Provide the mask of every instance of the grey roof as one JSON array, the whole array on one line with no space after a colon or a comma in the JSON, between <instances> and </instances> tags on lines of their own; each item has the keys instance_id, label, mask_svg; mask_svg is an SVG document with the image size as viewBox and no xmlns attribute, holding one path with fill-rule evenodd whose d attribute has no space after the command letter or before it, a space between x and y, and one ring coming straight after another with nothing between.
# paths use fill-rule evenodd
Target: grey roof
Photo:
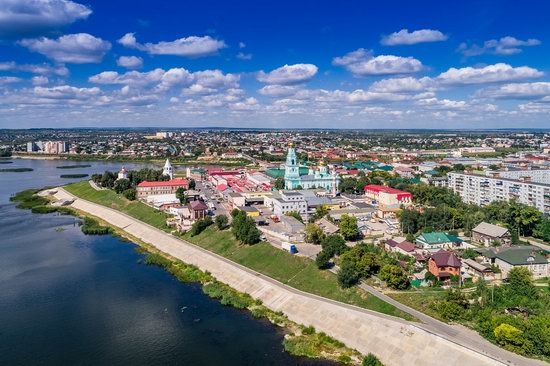
<instances>
[{"instance_id":1,"label":"grey roof","mask_svg":"<svg viewBox=\"0 0 550 366\"><path fill-rule=\"evenodd\" d=\"M332 202L332 200L330 198L326 197L319 197L313 196L315 197L306 197L307 204L310 206L316 206L326 204L331 204Z\"/></svg>"},{"instance_id":2,"label":"grey roof","mask_svg":"<svg viewBox=\"0 0 550 366\"><path fill-rule=\"evenodd\" d=\"M492 237L501 237L507 234L508 233L508 229L502 227L497 225L490 224L490 223L483 222L479 224L472 230L472 231Z\"/></svg>"},{"instance_id":3,"label":"grey roof","mask_svg":"<svg viewBox=\"0 0 550 366\"><path fill-rule=\"evenodd\" d=\"M259 212L259 210L257 208L249 206L240 206L239 208L238 206L239 210L246 212Z\"/></svg>"},{"instance_id":4,"label":"grey roof","mask_svg":"<svg viewBox=\"0 0 550 366\"><path fill-rule=\"evenodd\" d=\"M471 268L480 272L490 272L491 270L491 268L486 265L479 263L472 259L466 259L462 262Z\"/></svg>"},{"instance_id":5,"label":"grey roof","mask_svg":"<svg viewBox=\"0 0 550 366\"><path fill-rule=\"evenodd\" d=\"M282 191L282 194L286 196L301 196L303 195L299 192L293 191Z\"/></svg>"}]
</instances>

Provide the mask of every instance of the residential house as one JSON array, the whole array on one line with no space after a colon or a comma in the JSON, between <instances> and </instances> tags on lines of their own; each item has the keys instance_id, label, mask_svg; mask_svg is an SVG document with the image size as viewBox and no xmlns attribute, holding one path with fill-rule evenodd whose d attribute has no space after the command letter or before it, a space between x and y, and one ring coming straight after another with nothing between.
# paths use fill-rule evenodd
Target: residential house
<instances>
[{"instance_id":1,"label":"residential house","mask_svg":"<svg viewBox=\"0 0 550 366\"><path fill-rule=\"evenodd\" d=\"M461 268L461 261L455 253L448 251L440 250L433 254L428 261L428 271L441 280L445 280L450 279L451 276L459 276Z\"/></svg>"},{"instance_id":2,"label":"residential house","mask_svg":"<svg viewBox=\"0 0 550 366\"><path fill-rule=\"evenodd\" d=\"M550 275L550 267L548 259L540 248L533 246L512 246L508 247L502 247L483 249L479 250L487 263L498 265L502 273L502 278L504 279L508 277L508 273L514 268L519 267L526 267L532 274L535 279L546 277Z\"/></svg>"},{"instance_id":3,"label":"residential house","mask_svg":"<svg viewBox=\"0 0 550 366\"><path fill-rule=\"evenodd\" d=\"M195 220L202 219L206 217L208 212L208 207L203 201L198 200L189 202L187 206L188 206L190 213L191 220Z\"/></svg>"},{"instance_id":4,"label":"residential house","mask_svg":"<svg viewBox=\"0 0 550 366\"><path fill-rule=\"evenodd\" d=\"M440 249L450 249L459 248L462 244L463 240L455 236L453 236L443 232L433 232L429 233L423 233L416 238L416 242L417 246L425 250L432 251L436 251Z\"/></svg>"},{"instance_id":5,"label":"residential house","mask_svg":"<svg viewBox=\"0 0 550 366\"><path fill-rule=\"evenodd\" d=\"M473 259L466 259L462 261L462 272L472 277L472 279L475 283L478 279L482 279L488 281L492 281L500 277L500 275L497 275L492 269L491 265L487 263L480 263Z\"/></svg>"},{"instance_id":6,"label":"residential house","mask_svg":"<svg viewBox=\"0 0 550 366\"><path fill-rule=\"evenodd\" d=\"M472 230L472 241L483 244L486 246L490 246L493 242L497 242L503 245L507 245L511 244L511 235L508 229L504 228L500 226L482 222L473 229Z\"/></svg>"}]
</instances>

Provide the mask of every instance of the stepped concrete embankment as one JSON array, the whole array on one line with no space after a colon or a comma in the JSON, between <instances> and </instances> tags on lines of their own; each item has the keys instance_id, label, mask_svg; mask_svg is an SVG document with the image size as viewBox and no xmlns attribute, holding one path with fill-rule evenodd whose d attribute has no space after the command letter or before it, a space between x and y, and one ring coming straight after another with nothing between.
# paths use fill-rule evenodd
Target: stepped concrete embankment
<instances>
[{"instance_id":1,"label":"stepped concrete embankment","mask_svg":"<svg viewBox=\"0 0 550 366\"><path fill-rule=\"evenodd\" d=\"M63 189L58 187L55 199L76 199L70 206L97 217L172 256L209 272L219 280L239 291L247 293L262 301L264 305L275 311L282 311L290 319L298 323L315 327L318 331L322 331L364 354L371 352L379 357L385 365L444 365L448 366L481 365L504 365L505 363L487 355L420 328L413 323L386 315L344 304L299 291L201 248L173 236L118 211L73 196Z\"/></svg>"}]
</instances>

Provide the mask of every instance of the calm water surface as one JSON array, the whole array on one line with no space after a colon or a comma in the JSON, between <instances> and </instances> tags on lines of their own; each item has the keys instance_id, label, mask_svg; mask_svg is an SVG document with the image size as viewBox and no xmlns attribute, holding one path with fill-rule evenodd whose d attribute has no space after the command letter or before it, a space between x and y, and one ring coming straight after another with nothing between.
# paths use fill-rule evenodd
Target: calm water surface
<instances>
[{"instance_id":1,"label":"calm water surface","mask_svg":"<svg viewBox=\"0 0 550 366\"><path fill-rule=\"evenodd\" d=\"M87 236L81 233L75 218L53 214L37 215L27 210L17 210L9 201L9 197L20 190L67 183L66 179L59 178L59 174L90 173L121 169L122 163L84 162L93 166L89 168L61 170L55 166L81 163L14 159L14 164L1 164L2 168L31 167L34 172L18 173L0 173L0 355L2 365L270 365L332 365L328 363L292 357L282 350L283 332L267 322L254 320L249 313L226 307L205 296L198 285L180 283L162 269L141 264L143 256L135 251L135 245L110 236Z\"/></svg>"}]
</instances>

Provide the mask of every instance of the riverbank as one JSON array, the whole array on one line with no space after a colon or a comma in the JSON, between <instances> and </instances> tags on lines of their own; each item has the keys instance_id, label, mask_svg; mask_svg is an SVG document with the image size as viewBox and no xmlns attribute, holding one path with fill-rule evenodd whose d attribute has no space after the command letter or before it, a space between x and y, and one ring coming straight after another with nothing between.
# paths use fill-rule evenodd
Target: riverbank
<instances>
[{"instance_id":1,"label":"riverbank","mask_svg":"<svg viewBox=\"0 0 550 366\"><path fill-rule=\"evenodd\" d=\"M200 283L205 294L210 297L219 300L223 305L232 306L238 309L250 311L254 318L267 320L276 326L284 328L286 333L283 344L285 350L295 356L326 359L349 365L359 365L363 358L361 354L322 332L316 332L313 327L307 327L290 320L282 312L275 312L264 306L260 300L256 300L246 293L240 292L219 281L209 273L201 270L197 267L186 263L168 254L104 220L85 211L76 208L53 206L51 196L46 194L36 195L40 190L33 189L20 192L13 197L12 201L17 203L17 207L23 209L31 209L33 213L52 213L69 214L84 219L81 227L83 232L88 235L98 235L111 234L138 245L139 251L146 255L144 263L148 265L156 265L166 270L182 282Z\"/></svg>"},{"instance_id":2,"label":"riverbank","mask_svg":"<svg viewBox=\"0 0 550 366\"><path fill-rule=\"evenodd\" d=\"M133 163L154 164L163 165L167 157L151 158L134 158L115 155L107 155L101 156L95 155L91 156L81 155L55 155L23 153L20 152L13 155L11 158L16 159L47 160L55 160L91 162L95 161L102 162L122 162ZM224 167L239 167L251 165L253 163L247 159L237 160L211 160L205 160L183 159L176 157L169 157L173 166L201 166Z\"/></svg>"},{"instance_id":3,"label":"riverbank","mask_svg":"<svg viewBox=\"0 0 550 366\"><path fill-rule=\"evenodd\" d=\"M210 251L299 290L341 302L412 321L413 317L389 304L357 288L343 289L338 285L336 275L330 272L319 270L312 261L306 258L295 256L275 248L268 243L264 242L251 246L239 245L229 230L219 231L212 226L197 236L183 235L183 239ZM134 218L151 225L157 229L169 233L173 230L166 226L167 215L148 206L139 201L130 201L111 190L104 190L98 191L92 188L88 182L83 181L68 185L64 188L71 194L98 204L118 210Z\"/></svg>"},{"instance_id":4,"label":"riverbank","mask_svg":"<svg viewBox=\"0 0 550 366\"><path fill-rule=\"evenodd\" d=\"M298 290L188 242L175 237L119 211L82 199L76 199L71 206L103 219L171 256L209 272L219 281L228 285L240 292L247 293L253 298L260 301L269 309L276 312L281 311L292 321L307 326L312 326L364 354L371 352L375 354L387 365L417 364L437 364L444 362L448 365L474 364L479 365L501 365L505 362L483 350L477 350L466 345L455 343L452 339L437 334L404 320L314 295ZM66 199L74 197L60 188L55 197L59 199Z\"/></svg>"}]
</instances>

